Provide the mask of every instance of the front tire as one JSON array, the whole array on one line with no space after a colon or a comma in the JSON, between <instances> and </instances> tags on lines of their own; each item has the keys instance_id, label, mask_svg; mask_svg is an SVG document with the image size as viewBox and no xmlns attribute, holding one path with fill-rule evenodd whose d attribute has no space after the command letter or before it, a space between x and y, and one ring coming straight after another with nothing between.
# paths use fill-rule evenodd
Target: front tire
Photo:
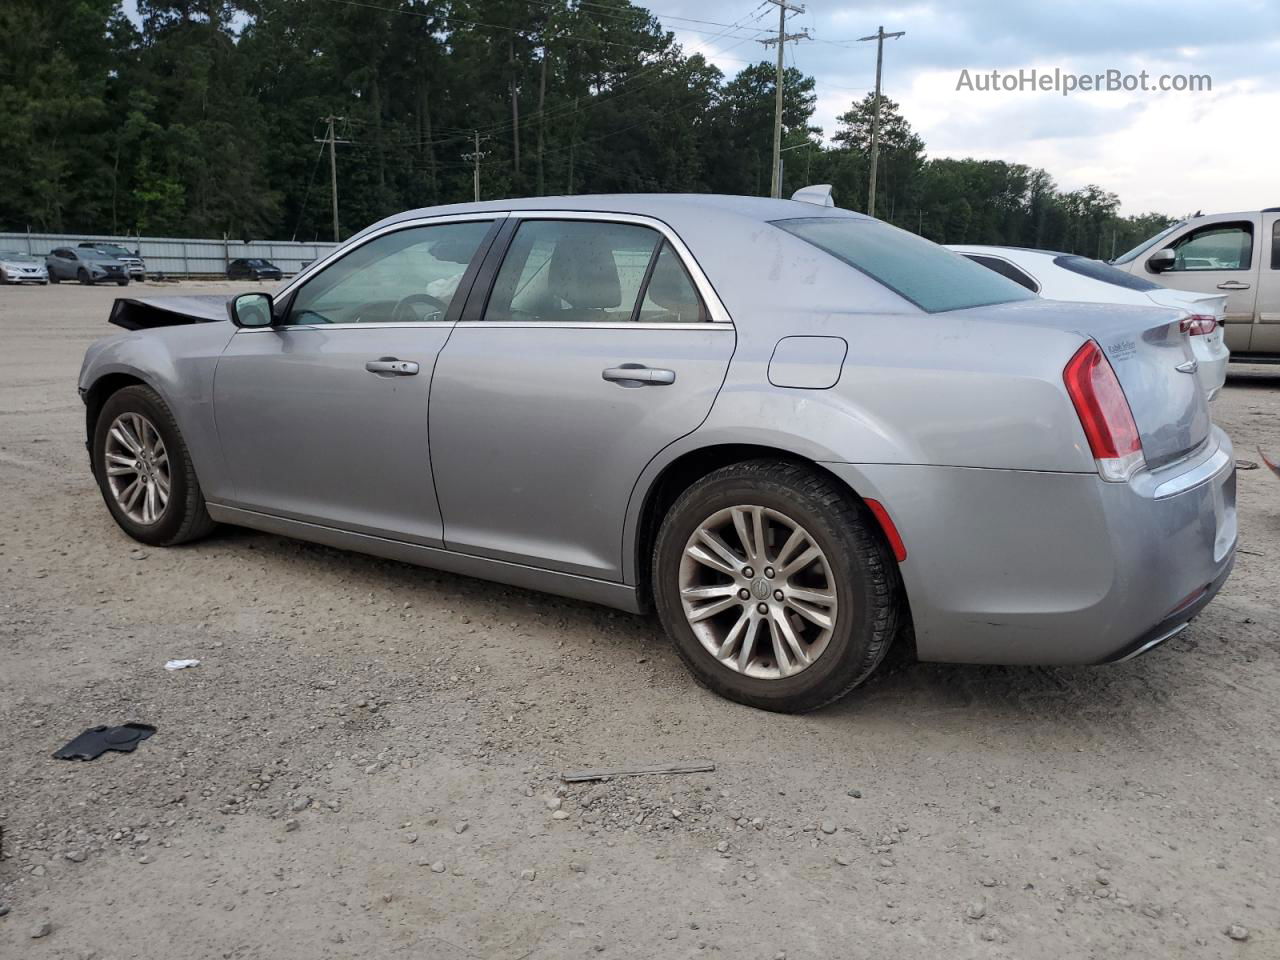
<instances>
[{"instance_id":1,"label":"front tire","mask_svg":"<svg viewBox=\"0 0 1280 960\"><path fill-rule=\"evenodd\" d=\"M896 630L901 604L897 570L870 511L835 479L803 465L759 459L724 467L699 480L679 497L663 521L654 552L652 578L657 612L681 657L699 682L728 699L766 710L799 714L835 702L865 680L883 660Z\"/></svg>"},{"instance_id":2,"label":"front tire","mask_svg":"<svg viewBox=\"0 0 1280 960\"><path fill-rule=\"evenodd\" d=\"M80 269L77 274L78 282L82 285L92 285L95 283L87 270Z\"/></svg>"},{"instance_id":3,"label":"front tire","mask_svg":"<svg viewBox=\"0 0 1280 960\"><path fill-rule=\"evenodd\" d=\"M122 388L108 398L99 415L93 436L93 469L106 505L119 526L132 538L154 546L171 546L205 536L213 528L186 444L169 409L161 397L149 387L138 385Z\"/></svg>"}]
</instances>

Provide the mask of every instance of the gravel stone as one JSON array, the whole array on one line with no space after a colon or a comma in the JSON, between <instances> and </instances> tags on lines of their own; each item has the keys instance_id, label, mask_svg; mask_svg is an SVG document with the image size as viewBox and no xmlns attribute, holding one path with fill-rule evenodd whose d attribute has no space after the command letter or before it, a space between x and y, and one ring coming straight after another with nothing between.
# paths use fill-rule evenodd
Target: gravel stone
<instances>
[{"instance_id":1,"label":"gravel stone","mask_svg":"<svg viewBox=\"0 0 1280 960\"><path fill-rule=\"evenodd\" d=\"M1231 924L1225 931L1226 936L1233 940L1242 942L1248 940L1250 936L1250 932L1248 928L1240 924Z\"/></svg>"}]
</instances>

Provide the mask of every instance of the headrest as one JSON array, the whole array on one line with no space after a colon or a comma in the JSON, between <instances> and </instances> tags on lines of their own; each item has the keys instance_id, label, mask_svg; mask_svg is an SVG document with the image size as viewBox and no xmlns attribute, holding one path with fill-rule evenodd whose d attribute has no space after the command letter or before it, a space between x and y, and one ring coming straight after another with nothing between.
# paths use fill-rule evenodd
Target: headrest
<instances>
[{"instance_id":1,"label":"headrest","mask_svg":"<svg viewBox=\"0 0 1280 960\"><path fill-rule=\"evenodd\" d=\"M610 246L598 237L593 238L569 236L559 239L549 265L548 282L549 292L578 309L605 309L619 306L621 301L621 287L617 267Z\"/></svg>"}]
</instances>

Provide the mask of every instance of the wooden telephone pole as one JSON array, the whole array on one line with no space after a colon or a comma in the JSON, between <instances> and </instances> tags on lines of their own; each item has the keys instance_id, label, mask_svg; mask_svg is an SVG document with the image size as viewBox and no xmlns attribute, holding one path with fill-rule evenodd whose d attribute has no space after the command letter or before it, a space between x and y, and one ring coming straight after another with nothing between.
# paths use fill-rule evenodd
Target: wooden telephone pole
<instances>
[{"instance_id":1,"label":"wooden telephone pole","mask_svg":"<svg viewBox=\"0 0 1280 960\"><path fill-rule=\"evenodd\" d=\"M759 41L765 46L777 44L775 111L772 156L771 197L777 198L781 196L781 140L783 105L784 56L785 42L810 38L806 31L788 35L785 31L785 20L788 12L803 13L806 9L801 5L792 4L786 0L767 0L779 8L778 37Z\"/></svg>"},{"instance_id":2,"label":"wooden telephone pole","mask_svg":"<svg viewBox=\"0 0 1280 960\"><path fill-rule=\"evenodd\" d=\"M324 138L316 138L316 142L327 143L329 147L331 175L332 205L332 215L334 242L340 242L337 183L336 170L336 143L348 144L352 141L345 139L339 141L336 137L336 122L345 120L344 117L331 115L325 118L327 125L327 130Z\"/></svg>"},{"instance_id":3,"label":"wooden telephone pole","mask_svg":"<svg viewBox=\"0 0 1280 960\"><path fill-rule=\"evenodd\" d=\"M881 97L881 81L884 40L898 38L905 35L905 30L886 34L882 26L878 26L877 34L860 38L859 42L877 40L877 56L873 116L868 211L869 216L875 216L876 191L879 144L879 136Z\"/></svg>"}]
</instances>

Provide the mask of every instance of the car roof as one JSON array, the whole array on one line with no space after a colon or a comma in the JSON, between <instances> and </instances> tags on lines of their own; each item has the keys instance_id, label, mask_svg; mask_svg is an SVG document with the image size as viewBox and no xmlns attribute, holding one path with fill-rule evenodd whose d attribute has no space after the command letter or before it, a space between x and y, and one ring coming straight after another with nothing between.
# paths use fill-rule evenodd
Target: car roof
<instances>
[{"instance_id":1,"label":"car roof","mask_svg":"<svg viewBox=\"0 0 1280 960\"><path fill-rule=\"evenodd\" d=\"M362 233L406 220L473 213L501 213L515 211L554 211L611 213L653 217L678 228L680 222L694 218L704 222L708 217L721 220L762 222L810 217L837 217L855 219L871 219L864 215L835 207L824 207L802 201L715 194L600 194L594 195L535 197L452 204L406 211L373 224Z\"/></svg>"}]
</instances>

